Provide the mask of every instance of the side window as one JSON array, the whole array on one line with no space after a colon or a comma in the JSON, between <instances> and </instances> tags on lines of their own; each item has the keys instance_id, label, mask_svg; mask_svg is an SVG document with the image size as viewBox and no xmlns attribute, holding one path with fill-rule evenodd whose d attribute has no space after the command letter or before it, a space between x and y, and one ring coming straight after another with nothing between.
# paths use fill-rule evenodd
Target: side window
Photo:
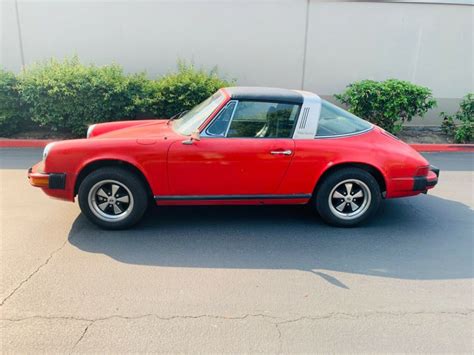
<instances>
[{"instance_id":1,"label":"side window","mask_svg":"<svg viewBox=\"0 0 474 355\"><path fill-rule=\"evenodd\" d=\"M299 111L299 105L282 103L249 101L240 101L237 106L226 137L259 138L291 138L293 130Z\"/></svg>"},{"instance_id":2,"label":"side window","mask_svg":"<svg viewBox=\"0 0 474 355\"><path fill-rule=\"evenodd\" d=\"M235 107L237 103L236 101L230 101L221 111L206 130L206 134L210 136L219 136L224 137L227 131L229 123L232 117Z\"/></svg>"},{"instance_id":3,"label":"side window","mask_svg":"<svg viewBox=\"0 0 474 355\"><path fill-rule=\"evenodd\" d=\"M350 134L361 132L367 130L373 126L366 121L324 100L323 99L321 110L316 136L317 137L326 137Z\"/></svg>"}]
</instances>

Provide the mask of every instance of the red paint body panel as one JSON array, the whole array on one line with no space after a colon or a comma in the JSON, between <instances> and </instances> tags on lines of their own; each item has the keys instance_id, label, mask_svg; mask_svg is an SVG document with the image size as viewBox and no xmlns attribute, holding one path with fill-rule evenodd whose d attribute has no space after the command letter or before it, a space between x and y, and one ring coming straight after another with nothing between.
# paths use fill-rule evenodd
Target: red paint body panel
<instances>
[{"instance_id":1,"label":"red paint body panel","mask_svg":"<svg viewBox=\"0 0 474 355\"><path fill-rule=\"evenodd\" d=\"M372 131L363 134L346 137L327 139L295 140L296 152L285 179L278 192L282 194L294 193L296 185L303 192L311 193L322 175L329 169L339 165L351 163L368 165L374 168L383 176L387 189L386 198L414 195L420 193L413 191L413 178L418 167L428 165L427 161L418 153L404 143L384 134L379 128L375 127ZM407 184L398 185L398 179L404 179Z\"/></svg>"},{"instance_id":2,"label":"red paint body panel","mask_svg":"<svg viewBox=\"0 0 474 355\"><path fill-rule=\"evenodd\" d=\"M66 173L66 187L62 190L42 188L48 195L70 201L74 201L76 181L81 171L89 164L104 160L116 160L132 165L141 172L147 181L153 194L158 197L158 204L176 205L227 204L299 204L308 202L308 198L288 198L288 194L310 195L325 172L338 165L354 163L367 165L380 172L386 186L386 198L416 195L424 191L413 191L414 179L418 168L429 165L426 159L406 144L389 136L377 127L365 133L354 136L320 139L226 138L202 138L189 146L181 143L189 137L177 134L165 120L144 120L98 124L93 131L92 138L57 142L51 150L44 164L44 173ZM283 199L219 200L194 201L190 200L159 200L159 196L170 196L175 195L287 195ZM227 94L226 99L201 127L205 126L229 99ZM291 155L275 155L270 152L291 150ZM434 179L431 171L426 179Z\"/></svg>"},{"instance_id":3,"label":"red paint body panel","mask_svg":"<svg viewBox=\"0 0 474 355\"><path fill-rule=\"evenodd\" d=\"M184 145L177 141L170 146L168 157L168 176L171 195L244 195L275 194L283 180L293 156L277 155L271 155L272 151L294 150L295 142L291 139L204 138L192 145Z\"/></svg>"}]
</instances>

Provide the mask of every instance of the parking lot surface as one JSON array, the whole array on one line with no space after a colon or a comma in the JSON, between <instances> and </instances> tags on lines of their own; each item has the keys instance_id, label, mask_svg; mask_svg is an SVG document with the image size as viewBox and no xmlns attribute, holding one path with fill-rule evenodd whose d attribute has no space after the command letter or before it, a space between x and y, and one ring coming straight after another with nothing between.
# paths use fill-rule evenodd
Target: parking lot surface
<instances>
[{"instance_id":1,"label":"parking lot surface","mask_svg":"<svg viewBox=\"0 0 474 355\"><path fill-rule=\"evenodd\" d=\"M40 159L41 149L0 149L1 281L0 289L1 341L2 352L240 352L473 352L473 286L474 196L473 153L424 154L431 162L441 168L440 183L430 194L411 198L385 201L372 222L360 228L342 229L327 226L305 206L229 207L162 207L153 209L136 228L126 231L103 231L92 225L81 215L77 205L48 198L38 189L28 186L25 169Z\"/></svg>"}]
</instances>

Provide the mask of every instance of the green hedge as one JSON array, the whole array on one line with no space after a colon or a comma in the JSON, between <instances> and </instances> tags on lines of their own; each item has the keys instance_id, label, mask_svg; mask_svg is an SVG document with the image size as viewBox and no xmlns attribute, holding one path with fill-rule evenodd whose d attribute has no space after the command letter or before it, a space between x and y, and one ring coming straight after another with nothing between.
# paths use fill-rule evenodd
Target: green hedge
<instances>
[{"instance_id":1,"label":"green hedge","mask_svg":"<svg viewBox=\"0 0 474 355\"><path fill-rule=\"evenodd\" d=\"M128 74L118 65L97 66L81 64L77 56L63 61L51 60L30 66L17 75L0 69L0 136L8 136L26 128L44 127L53 131L58 131L82 137L90 123L145 117L154 117L167 118L181 111L189 109L209 96L219 88L233 85L235 81L230 81L220 78L216 70L209 71L199 70L192 65L179 63L177 72L168 74L154 80L148 79L144 73ZM404 121L409 121L415 116L422 116L436 104L429 89L404 81L392 79L381 82L366 80L351 84L343 93L335 96L355 114L383 127L393 133L398 133ZM469 133L468 129L472 129L472 121L464 126L463 131ZM460 136L458 132L459 140L466 140Z\"/></svg>"},{"instance_id":2,"label":"green hedge","mask_svg":"<svg viewBox=\"0 0 474 355\"><path fill-rule=\"evenodd\" d=\"M135 98L141 96L143 92L143 83L146 79L143 74L131 75L125 75L119 66L114 65L99 67L81 65L76 58L61 62L53 60L43 64L38 64L24 70L19 76L21 97L23 101L30 105L30 112L32 121L55 130L70 132L77 135L83 134L88 124L112 120L132 118L136 116L141 107L135 105Z\"/></svg>"},{"instance_id":3,"label":"green hedge","mask_svg":"<svg viewBox=\"0 0 474 355\"><path fill-rule=\"evenodd\" d=\"M416 116L422 117L428 110L436 106L436 102L432 96L431 90L425 87L419 86L406 81L394 79L390 79L385 81L364 80L350 84L344 92L335 96L339 101L348 106L349 111L360 117L380 126L390 132L395 134L400 131L404 122L409 121Z\"/></svg>"},{"instance_id":4,"label":"green hedge","mask_svg":"<svg viewBox=\"0 0 474 355\"><path fill-rule=\"evenodd\" d=\"M448 115L444 112L440 112L443 119L442 127L445 133L454 138L457 143L469 143L473 141L474 127L474 93L469 93L461 101L458 111L452 115Z\"/></svg>"},{"instance_id":5,"label":"green hedge","mask_svg":"<svg viewBox=\"0 0 474 355\"><path fill-rule=\"evenodd\" d=\"M12 73L0 69L0 136L7 136L29 127L31 125L31 121L29 118L28 107L21 99L19 88L18 78Z\"/></svg>"},{"instance_id":6,"label":"green hedge","mask_svg":"<svg viewBox=\"0 0 474 355\"><path fill-rule=\"evenodd\" d=\"M219 77L216 68L208 72L201 70L197 70L193 67L182 62L178 64L178 71L164 76L159 80L151 84L153 88L152 95L147 96L153 98L151 105L150 111L169 117L181 111L190 109L207 98L214 93L220 88L234 85L234 81L230 81L224 80Z\"/></svg>"},{"instance_id":7,"label":"green hedge","mask_svg":"<svg viewBox=\"0 0 474 355\"><path fill-rule=\"evenodd\" d=\"M126 74L119 65L98 66L81 64L77 57L60 61L52 60L30 66L17 75L4 71L0 71L0 136L8 136L23 128L26 119L38 127L45 127L54 131L69 133L82 137L90 123L137 118L147 116L167 118L178 112L192 107L222 87L231 85L233 83L219 78L216 71L207 72L182 63L179 64L177 73L171 73L155 80L147 79L145 73L133 74Z\"/></svg>"}]
</instances>

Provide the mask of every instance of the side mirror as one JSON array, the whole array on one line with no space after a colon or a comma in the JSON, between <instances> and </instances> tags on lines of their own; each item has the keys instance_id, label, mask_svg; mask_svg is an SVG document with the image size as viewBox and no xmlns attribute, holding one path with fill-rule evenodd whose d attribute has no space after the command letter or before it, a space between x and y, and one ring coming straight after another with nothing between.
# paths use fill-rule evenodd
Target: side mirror
<instances>
[{"instance_id":1,"label":"side mirror","mask_svg":"<svg viewBox=\"0 0 474 355\"><path fill-rule=\"evenodd\" d=\"M200 134L199 130L195 130L191 135L189 139L182 141L182 144L189 145L193 144L194 141L201 141Z\"/></svg>"},{"instance_id":2,"label":"side mirror","mask_svg":"<svg viewBox=\"0 0 474 355\"><path fill-rule=\"evenodd\" d=\"M200 134L199 130L195 130L191 135L191 138L196 141L200 141L201 140L200 135Z\"/></svg>"}]
</instances>

